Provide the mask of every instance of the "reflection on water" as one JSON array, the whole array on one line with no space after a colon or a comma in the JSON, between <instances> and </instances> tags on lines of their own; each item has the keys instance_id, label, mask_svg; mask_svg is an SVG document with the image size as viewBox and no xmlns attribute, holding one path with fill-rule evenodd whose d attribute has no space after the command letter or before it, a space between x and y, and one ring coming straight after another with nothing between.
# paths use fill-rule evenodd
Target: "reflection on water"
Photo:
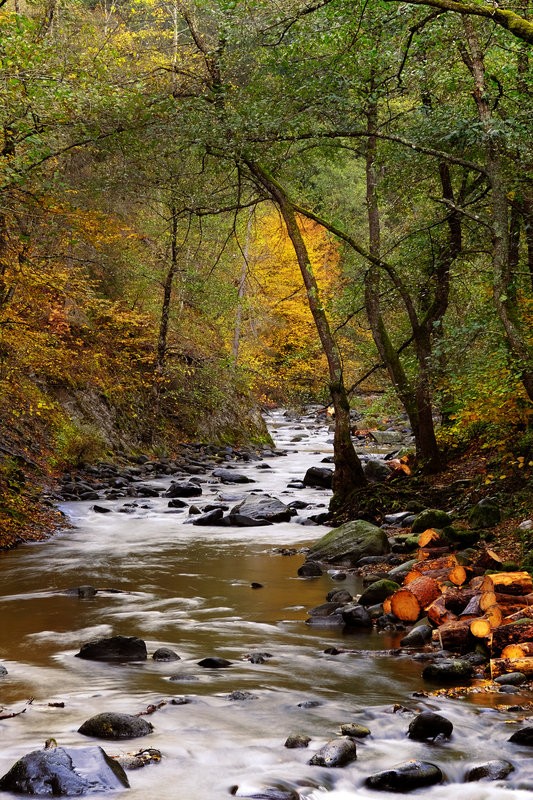
<instances>
[{"instance_id":1,"label":"reflection on water","mask_svg":"<svg viewBox=\"0 0 533 800\"><path fill-rule=\"evenodd\" d=\"M342 800L372 796L363 786L364 776L412 757L438 762L450 782L461 781L467 763L505 755L520 764L519 777L527 777L526 753L507 743L509 728L504 722L519 715L441 699L412 698L421 687L420 665L408 657L380 655L380 650L397 646L397 640L373 632L348 636L339 631L306 626L307 609L322 602L335 583L330 574L307 581L296 577L304 555L282 556L275 552L279 547L303 548L328 529L290 523L246 529L192 527L185 513L170 513L165 500L154 498L130 515L117 513L122 501L106 502L116 513L101 515L93 513L89 502L64 506L75 527L40 545L30 545L0 556L2 575L0 658L10 673L0 682L1 704L8 713L21 710L30 696L35 699L21 715L0 722L4 745L0 753L0 775L6 771L17 757L54 736L63 746L88 743L76 730L87 717L106 709L140 714L150 705L165 702L151 718L156 730L148 739L106 744L107 753L134 752L145 745L163 750L163 762L130 774L132 798L175 798L177 794L190 800L219 800L235 785L240 796L264 786L297 787L303 798ZM269 460L272 470L259 470L253 462L242 468L257 481L248 491L262 489L286 501L305 497L313 514L329 501L325 490L287 490L287 484L330 451L329 431L307 420L297 452ZM158 646L172 647L181 658L173 663L105 664L79 660L74 655L84 641L113 634L136 635L146 640L150 656ZM372 736L359 744L359 759L343 771L308 766L312 752L339 733L340 723L358 720L372 729ZM456 726L452 741L438 747L411 742L405 734L414 709L425 707L444 711ZM474 800L532 797L531 793L489 785L461 786L461 797ZM291 450L295 427L276 414L271 421L277 445ZM282 745L290 732L312 736L310 750L289 750ZM233 662L227 670L201 669L197 661L215 654ZM85 583L101 589L95 597L83 599L63 593ZM222 487L206 476L202 502L216 498ZM422 796L437 800L450 796L451 787L427 790ZM358 649L364 653L324 654L329 647ZM355 595L361 587L352 575L342 585ZM227 697L235 690L251 694L235 701ZM175 706L172 701L184 697L188 702ZM260 653L264 656L258 664L250 657Z\"/></svg>"}]
</instances>

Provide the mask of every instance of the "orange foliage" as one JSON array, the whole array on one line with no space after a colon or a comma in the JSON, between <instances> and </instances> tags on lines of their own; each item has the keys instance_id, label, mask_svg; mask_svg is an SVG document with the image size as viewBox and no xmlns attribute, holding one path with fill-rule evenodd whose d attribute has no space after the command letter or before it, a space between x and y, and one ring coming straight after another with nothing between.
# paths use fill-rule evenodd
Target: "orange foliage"
<instances>
[{"instance_id":1,"label":"orange foliage","mask_svg":"<svg viewBox=\"0 0 533 800\"><path fill-rule=\"evenodd\" d=\"M249 267L249 284L250 288L248 324L242 347L243 360L255 373L255 387L269 400L280 402L292 398L308 399L319 395L327 381L327 365L308 304L305 289L293 248L282 221L277 212L271 209L256 226L250 250ZM322 295L322 300L326 307L333 294L338 276L338 251L324 230L317 223L301 218L299 222Z\"/></svg>"}]
</instances>

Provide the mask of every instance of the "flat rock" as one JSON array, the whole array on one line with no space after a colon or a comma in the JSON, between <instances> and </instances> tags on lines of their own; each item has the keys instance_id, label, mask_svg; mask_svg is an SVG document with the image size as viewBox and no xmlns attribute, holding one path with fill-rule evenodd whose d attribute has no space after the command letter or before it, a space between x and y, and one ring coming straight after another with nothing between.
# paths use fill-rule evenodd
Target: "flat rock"
<instances>
[{"instance_id":1,"label":"flat rock","mask_svg":"<svg viewBox=\"0 0 533 800\"><path fill-rule=\"evenodd\" d=\"M100 793L129 787L129 782L123 768L99 747L70 748L56 747L31 752L22 757L0 780L0 791L37 796L77 796Z\"/></svg>"},{"instance_id":2,"label":"flat rock","mask_svg":"<svg viewBox=\"0 0 533 800\"><path fill-rule=\"evenodd\" d=\"M256 520L266 520L273 523L279 522L290 521L292 514L291 509L285 504L278 499L267 495L260 496L251 496L245 499L235 506L230 512L229 517L231 523L234 514L241 515Z\"/></svg>"},{"instance_id":3,"label":"flat rock","mask_svg":"<svg viewBox=\"0 0 533 800\"><path fill-rule=\"evenodd\" d=\"M364 782L369 788L400 793L408 792L423 787L440 783L443 779L443 774L438 766L428 762L413 760L399 764L388 770L384 770L368 777Z\"/></svg>"},{"instance_id":4,"label":"flat rock","mask_svg":"<svg viewBox=\"0 0 533 800\"><path fill-rule=\"evenodd\" d=\"M147 659L147 650L144 640L134 637L115 636L91 641L82 645L80 650L75 656L83 659L101 661L115 661L119 662L132 661L141 661Z\"/></svg>"},{"instance_id":5,"label":"flat rock","mask_svg":"<svg viewBox=\"0 0 533 800\"><path fill-rule=\"evenodd\" d=\"M84 722L77 731L83 735L112 740L136 738L150 734L153 730L153 725L142 717L122 713L112 712L103 712L92 717Z\"/></svg>"},{"instance_id":6,"label":"flat rock","mask_svg":"<svg viewBox=\"0 0 533 800\"><path fill-rule=\"evenodd\" d=\"M221 468L213 470L212 476L219 478L222 483L227 484L238 484L251 483L255 482L253 479L242 473L226 468Z\"/></svg>"}]
</instances>

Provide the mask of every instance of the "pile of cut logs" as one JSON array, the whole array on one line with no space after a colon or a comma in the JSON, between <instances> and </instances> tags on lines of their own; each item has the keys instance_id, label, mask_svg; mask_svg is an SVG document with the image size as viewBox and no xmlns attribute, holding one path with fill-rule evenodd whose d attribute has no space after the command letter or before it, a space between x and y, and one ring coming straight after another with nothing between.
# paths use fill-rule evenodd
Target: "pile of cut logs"
<instances>
[{"instance_id":1,"label":"pile of cut logs","mask_svg":"<svg viewBox=\"0 0 533 800\"><path fill-rule=\"evenodd\" d=\"M533 578L528 572L520 571L511 572L497 571L502 565L502 559L492 550L486 549L467 567L460 564L456 555L430 545L438 541L439 533L431 528L419 537L418 561L404 579L402 587L385 601L384 610L405 622L415 622L425 615L434 626L433 639L443 649L461 653L472 652L481 641L485 645L490 657L491 678L512 672L520 672L533 677Z\"/></svg>"}]
</instances>

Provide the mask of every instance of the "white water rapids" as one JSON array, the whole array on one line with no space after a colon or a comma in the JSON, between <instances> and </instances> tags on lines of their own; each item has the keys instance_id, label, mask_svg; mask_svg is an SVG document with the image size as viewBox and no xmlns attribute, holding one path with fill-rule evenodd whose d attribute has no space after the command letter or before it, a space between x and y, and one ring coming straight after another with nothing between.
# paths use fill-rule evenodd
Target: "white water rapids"
<instances>
[{"instance_id":1,"label":"white water rapids","mask_svg":"<svg viewBox=\"0 0 533 800\"><path fill-rule=\"evenodd\" d=\"M131 789L122 795L133 800L224 800L236 786L237 796L248 796L266 787L295 788L305 800L358 800L398 796L364 788L366 776L414 757L437 763L446 776L446 784L413 793L424 800L532 800L533 770L529 749L508 743L512 731L531 724L526 713L504 707L532 700L526 695L475 694L469 701L412 695L428 689L421 679L422 664L410 657L379 654L398 644L398 638L375 633L349 634L305 625L308 609L323 602L331 588L346 588L354 595L361 590L356 577L337 584L330 573L311 581L296 577L304 555L281 556L275 548L303 548L328 530L292 522L257 528L193 527L187 513L169 509L165 497L138 500L133 513L118 513L127 499L98 502L114 510L108 515L94 513L91 501L63 504L73 527L46 541L1 554L0 659L9 673L0 679L0 717L21 710L30 696L35 698L22 714L1 721L0 776L24 753L39 748L52 735L60 745L72 747L96 743L77 732L87 718L105 710L136 714L162 702L162 706L148 718L156 730L146 738L116 742L99 742L111 756L150 747L162 750L162 762L128 773ZM327 490L285 488L331 451L330 430L310 417L295 423L276 411L268 420L276 445L289 451L286 457L267 459L271 469L258 469L258 462L235 465L257 482L246 486L223 486L207 474L199 504L260 489L286 502L300 498L312 504L303 514L318 513L330 500ZM82 660L74 656L83 642L115 634L141 637L148 643L148 662L116 665ZM340 724L358 721L371 729L372 735L358 743L358 759L345 768L328 769L307 764L314 751L338 735ZM454 722L454 736L447 742L433 745L410 741L405 734L414 713L422 708L440 712ZM468 765L502 757L515 764L511 789L499 783L462 783ZM67 595L65 589L87 584L107 590L87 600ZM163 645L174 649L182 660L170 663L153 662L150 654ZM229 669L202 669L197 662L215 654L233 662ZM288 749L283 745L291 732L311 736L309 749ZM323 653L330 646L362 651L334 656ZM255 653L269 653L264 663L253 663L245 657ZM236 690L252 693L248 699L230 700L227 695ZM152 482L163 490L171 479ZM171 699L186 698L187 704L172 704Z\"/></svg>"}]
</instances>

